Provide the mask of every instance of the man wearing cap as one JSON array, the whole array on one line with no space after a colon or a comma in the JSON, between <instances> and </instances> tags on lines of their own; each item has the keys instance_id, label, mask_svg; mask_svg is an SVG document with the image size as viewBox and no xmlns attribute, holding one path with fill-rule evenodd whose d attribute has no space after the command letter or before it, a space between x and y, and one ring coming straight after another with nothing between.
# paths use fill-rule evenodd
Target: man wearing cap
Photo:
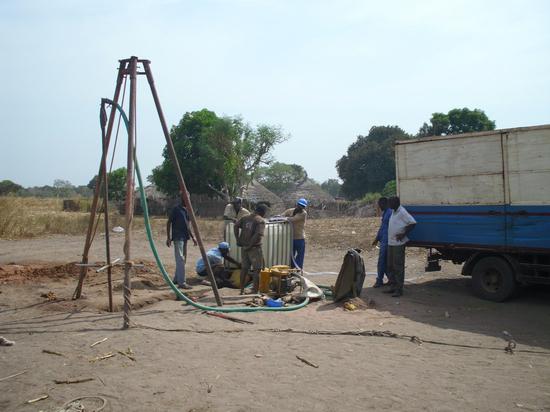
<instances>
[{"instance_id":1,"label":"man wearing cap","mask_svg":"<svg viewBox=\"0 0 550 412\"><path fill-rule=\"evenodd\" d=\"M169 248L174 242L174 251L176 267L173 283L177 284L179 288L186 289L191 289L191 286L186 283L185 266L187 254L187 241L191 238L196 247L197 243L189 226L189 219L187 209L182 205L180 200L180 204L173 208L168 219L166 228L167 236L166 244Z\"/></svg>"},{"instance_id":2,"label":"man wearing cap","mask_svg":"<svg viewBox=\"0 0 550 412\"><path fill-rule=\"evenodd\" d=\"M242 207L242 198L236 196L231 202L226 205L224 212L224 220L229 221L235 222L245 216L250 215L250 212L246 208Z\"/></svg>"},{"instance_id":3,"label":"man wearing cap","mask_svg":"<svg viewBox=\"0 0 550 412\"><path fill-rule=\"evenodd\" d=\"M282 216L287 218L287 220L293 224L293 253L291 265L295 268L303 269L303 266L305 254L305 228L307 217L306 207L308 206L307 200L301 197L296 203L296 207L288 209L283 212Z\"/></svg>"},{"instance_id":4,"label":"man wearing cap","mask_svg":"<svg viewBox=\"0 0 550 412\"><path fill-rule=\"evenodd\" d=\"M224 269L224 259L232 263L240 268L240 263L238 262L229 255L230 248L229 243L225 242L219 242L218 246L207 251L206 255L214 274L219 271ZM201 277L206 277L207 273L206 266L202 257L197 260L196 265L196 273Z\"/></svg>"},{"instance_id":5,"label":"man wearing cap","mask_svg":"<svg viewBox=\"0 0 550 412\"><path fill-rule=\"evenodd\" d=\"M252 293L257 293L259 285L259 272L264 266L264 261L261 247L265 229L265 221L264 217L267 211L267 205L258 203L253 214L245 216L237 221L234 226L234 234L237 241L237 245L242 248L242 260L240 280L240 293L244 295L244 288L248 276L252 274L253 284L253 288Z\"/></svg>"}]
</instances>

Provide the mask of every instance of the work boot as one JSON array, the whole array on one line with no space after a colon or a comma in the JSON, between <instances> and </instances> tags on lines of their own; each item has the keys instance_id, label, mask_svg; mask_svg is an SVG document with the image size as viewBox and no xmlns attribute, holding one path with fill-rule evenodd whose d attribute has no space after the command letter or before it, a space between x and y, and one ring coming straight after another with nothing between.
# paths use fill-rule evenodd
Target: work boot
<instances>
[{"instance_id":1,"label":"work boot","mask_svg":"<svg viewBox=\"0 0 550 412\"><path fill-rule=\"evenodd\" d=\"M403 295L403 293L402 289L396 289L392 295L390 296L395 297L399 297Z\"/></svg>"},{"instance_id":2,"label":"work boot","mask_svg":"<svg viewBox=\"0 0 550 412\"><path fill-rule=\"evenodd\" d=\"M380 288L380 287L384 286L383 282L378 281L377 280L373 286L373 288Z\"/></svg>"},{"instance_id":3,"label":"work boot","mask_svg":"<svg viewBox=\"0 0 550 412\"><path fill-rule=\"evenodd\" d=\"M185 282L185 284L184 282L181 286L177 286L181 289L189 290L193 289L192 287Z\"/></svg>"}]
</instances>

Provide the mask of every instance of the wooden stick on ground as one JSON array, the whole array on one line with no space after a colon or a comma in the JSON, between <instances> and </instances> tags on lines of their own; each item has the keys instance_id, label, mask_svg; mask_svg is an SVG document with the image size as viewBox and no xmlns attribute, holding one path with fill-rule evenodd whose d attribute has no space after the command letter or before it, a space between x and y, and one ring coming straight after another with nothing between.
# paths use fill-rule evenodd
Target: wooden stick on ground
<instances>
[{"instance_id":1,"label":"wooden stick on ground","mask_svg":"<svg viewBox=\"0 0 550 412\"><path fill-rule=\"evenodd\" d=\"M61 353L57 352L46 349L43 349L42 352L48 354L59 356L65 356Z\"/></svg>"},{"instance_id":2,"label":"wooden stick on ground","mask_svg":"<svg viewBox=\"0 0 550 412\"><path fill-rule=\"evenodd\" d=\"M46 394L34 399L29 400L25 403L31 404L48 398L50 396Z\"/></svg>"},{"instance_id":3,"label":"wooden stick on ground","mask_svg":"<svg viewBox=\"0 0 550 412\"><path fill-rule=\"evenodd\" d=\"M99 356L90 360L89 362L93 362L102 360L110 358L115 356L117 354L115 354L111 352L104 355L100 356Z\"/></svg>"},{"instance_id":4,"label":"wooden stick on ground","mask_svg":"<svg viewBox=\"0 0 550 412\"><path fill-rule=\"evenodd\" d=\"M93 347L108 340L107 336L106 338L103 339L95 342L90 345L90 347Z\"/></svg>"},{"instance_id":5,"label":"wooden stick on ground","mask_svg":"<svg viewBox=\"0 0 550 412\"><path fill-rule=\"evenodd\" d=\"M24 370L24 371L14 374L10 375L0 379L0 381L8 380L8 379L16 377L21 375L27 372L28 372L28 370Z\"/></svg>"},{"instance_id":6,"label":"wooden stick on ground","mask_svg":"<svg viewBox=\"0 0 550 412\"><path fill-rule=\"evenodd\" d=\"M318 365L307 360L297 355L296 354L296 358L306 364L310 366L315 368L319 368L319 365Z\"/></svg>"},{"instance_id":7,"label":"wooden stick on ground","mask_svg":"<svg viewBox=\"0 0 550 412\"><path fill-rule=\"evenodd\" d=\"M83 378L79 379L75 379L59 380L55 380L53 381L57 384L73 384L86 382L94 380L94 378Z\"/></svg>"},{"instance_id":8,"label":"wooden stick on ground","mask_svg":"<svg viewBox=\"0 0 550 412\"><path fill-rule=\"evenodd\" d=\"M238 318L217 312L207 311L202 312L210 316L217 317L223 319L229 320L233 322L239 323L254 324L254 322Z\"/></svg>"}]
</instances>

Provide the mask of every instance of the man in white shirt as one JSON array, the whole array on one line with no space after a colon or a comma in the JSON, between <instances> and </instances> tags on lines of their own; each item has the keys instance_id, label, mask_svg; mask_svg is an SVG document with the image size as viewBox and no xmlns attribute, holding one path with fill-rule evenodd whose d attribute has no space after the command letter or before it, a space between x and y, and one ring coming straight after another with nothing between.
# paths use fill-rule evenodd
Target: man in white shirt
<instances>
[{"instance_id":1,"label":"man in white shirt","mask_svg":"<svg viewBox=\"0 0 550 412\"><path fill-rule=\"evenodd\" d=\"M393 285L390 290L385 291L385 293L392 293L392 297L397 297L402 296L403 292L405 260L405 246L409 239L407 235L415 226L417 222L415 220L400 203L399 197L392 197L388 200L390 210L392 208L392 214L389 221L388 232L387 273L390 280Z\"/></svg>"}]
</instances>

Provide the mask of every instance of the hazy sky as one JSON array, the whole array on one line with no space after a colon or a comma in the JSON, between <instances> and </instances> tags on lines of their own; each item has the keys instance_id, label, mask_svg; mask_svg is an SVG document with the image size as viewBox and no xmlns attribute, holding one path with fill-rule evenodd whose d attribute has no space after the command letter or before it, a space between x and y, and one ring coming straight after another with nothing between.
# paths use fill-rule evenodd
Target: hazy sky
<instances>
[{"instance_id":1,"label":"hazy sky","mask_svg":"<svg viewBox=\"0 0 550 412\"><path fill-rule=\"evenodd\" d=\"M86 184L97 171L100 155L99 98L113 96L118 60L133 55L149 59L168 124L176 124L185 112L207 108L221 115L240 115L251 123L279 124L293 137L275 149L276 160L304 165L310 176L319 181L336 176L335 164L359 134L366 134L373 125L397 125L414 134L435 110L445 112L456 107L482 108L501 128L550 123L550 1L543 1L200 1L154 0L148 1L0 0L1 93L0 98L0 179L10 179L25 186L51 184L55 178L68 179L74 184ZM138 92L138 148L140 164L145 173L160 163L164 140L144 77L140 77ZM122 148L116 166L126 165Z\"/></svg>"}]
</instances>

